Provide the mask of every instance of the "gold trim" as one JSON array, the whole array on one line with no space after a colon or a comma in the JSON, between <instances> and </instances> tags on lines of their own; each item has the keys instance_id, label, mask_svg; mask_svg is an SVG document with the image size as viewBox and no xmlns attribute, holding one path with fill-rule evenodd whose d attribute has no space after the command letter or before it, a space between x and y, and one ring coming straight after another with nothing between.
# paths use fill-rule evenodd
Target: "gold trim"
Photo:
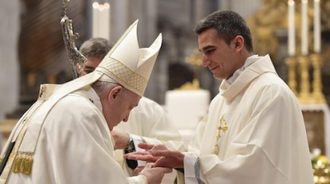
<instances>
[{"instance_id":1,"label":"gold trim","mask_svg":"<svg viewBox=\"0 0 330 184\"><path fill-rule=\"evenodd\" d=\"M24 120L25 121L26 119L26 123L23 126L19 133L14 147L10 155L5 167L0 177L0 184L3 184L7 182L8 176L9 178L11 172L15 173L19 173L30 174L32 170L33 157L33 153L28 153L30 154L18 152L26 132L31 119L39 108L43 103L44 102L43 95L41 95L37 102L35 102L39 104L34 104L28 111L26 115L20 119L19 123ZM23 163L26 164L25 170L22 166L21 168L24 154L26 157ZM33 108L35 109L30 109Z\"/></svg>"},{"instance_id":2,"label":"gold trim","mask_svg":"<svg viewBox=\"0 0 330 184\"><path fill-rule=\"evenodd\" d=\"M136 73L119 61L113 58L107 58L108 60L104 62L101 63L98 67L103 70L106 71L105 75L112 75L117 78L119 83L125 83L121 85L124 85L126 88L125 84L129 87L133 88L141 93L143 93L143 92L147 85L148 81L147 79Z\"/></svg>"}]
</instances>

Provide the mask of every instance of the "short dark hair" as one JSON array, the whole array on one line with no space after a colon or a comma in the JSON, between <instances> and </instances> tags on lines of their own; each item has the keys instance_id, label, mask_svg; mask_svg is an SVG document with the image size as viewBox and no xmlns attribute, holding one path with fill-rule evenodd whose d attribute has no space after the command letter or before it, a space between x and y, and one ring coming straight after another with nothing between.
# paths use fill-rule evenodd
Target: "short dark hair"
<instances>
[{"instance_id":1,"label":"short dark hair","mask_svg":"<svg viewBox=\"0 0 330 184\"><path fill-rule=\"evenodd\" d=\"M98 37L96 38L92 38L86 41L81 45L80 50L80 51L84 56L89 57L96 57L101 58L103 59L110 50L112 48L113 44L108 41L107 39Z\"/></svg>"},{"instance_id":2,"label":"short dark hair","mask_svg":"<svg viewBox=\"0 0 330 184\"><path fill-rule=\"evenodd\" d=\"M211 13L198 23L194 30L194 32L198 35L205 31L209 29L214 28L218 31L217 32L218 37L222 38L227 44L238 35L240 35L244 38L245 42L245 46L246 48L249 52L253 52L252 40L250 30L245 21L238 13L231 11L217 11L212 13Z\"/></svg>"}]
</instances>

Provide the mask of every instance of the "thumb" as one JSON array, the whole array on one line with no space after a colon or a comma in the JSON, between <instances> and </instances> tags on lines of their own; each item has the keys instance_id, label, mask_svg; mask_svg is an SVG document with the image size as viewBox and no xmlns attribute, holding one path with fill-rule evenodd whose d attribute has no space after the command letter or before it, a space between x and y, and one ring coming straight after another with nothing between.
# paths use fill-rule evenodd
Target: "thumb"
<instances>
[{"instance_id":1,"label":"thumb","mask_svg":"<svg viewBox=\"0 0 330 184\"><path fill-rule=\"evenodd\" d=\"M164 174L171 173L172 173L172 169L170 168L163 168L164 170Z\"/></svg>"}]
</instances>

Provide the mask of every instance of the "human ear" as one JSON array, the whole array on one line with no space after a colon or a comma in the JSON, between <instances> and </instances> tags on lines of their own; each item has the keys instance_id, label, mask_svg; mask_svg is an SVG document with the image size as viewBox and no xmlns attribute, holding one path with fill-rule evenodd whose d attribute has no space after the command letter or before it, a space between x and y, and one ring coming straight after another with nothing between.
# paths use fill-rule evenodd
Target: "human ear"
<instances>
[{"instance_id":1,"label":"human ear","mask_svg":"<svg viewBox=\"0 0 330 184\"><path fill-rule=\"evenodd\" d=\"M113 88L110 92L108 98L111 99L116 99L117 98L121 91L123 91L123 87L121 86L117 86Z\"/></svg>"},{"instance_id":2,"label":"human ear","mask_svg":"<svg viewBox=\"0 0 330 184\"><path fill-rule=\"evenodd\" d=\"M237 35L233 40L234 49L237 50L242 50L244 46L244 39L241 35Z\"/></svg>"}]
</instances>

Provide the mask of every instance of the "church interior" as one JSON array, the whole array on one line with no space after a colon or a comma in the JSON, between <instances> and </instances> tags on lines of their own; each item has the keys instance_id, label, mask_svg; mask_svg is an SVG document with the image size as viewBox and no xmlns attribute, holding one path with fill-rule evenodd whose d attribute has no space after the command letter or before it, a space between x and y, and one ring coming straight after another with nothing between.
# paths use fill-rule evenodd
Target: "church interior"
<instances>
[{"instance_id":1,"label":"church interior","mask_svg":"<svg viewBox=\"0 0 330 184\"><path fill-rule=\"evenodd\" d=\"M94 37L104 37L115 43L130 24L139 18L139 29L138 36L141 47L149 46L159 33L163 33L163 44L146 90L145 96L161 104L173 118L185 142L189 141L199 121L206 113L210 101L218 92L221 81L214 79L211 72L206 68L201 67L201 56L198 50L197 36L193 32L194 27L199 20L214 11L227 9L235 11L244 17L251 30L253 41L254 53L260 55L269 54L278 74L288 85L299 100L304 118L313 164L316 183L330 183L329 163L326 158L330 158L330 49L330 1L324 0L248 0L179 0L70 0L65 14L72 20L74 32L79 34L76 39L75 43L78 49L85 40ZM49 83L61 84L72 80L72 70L67 55L63 39L60 21L63 14L62 0L12 0L0 2L0 25L0 87L1 91L0 100L0 129L2 141L6 138L17 121L23 114L37 99L40 84ZM186 124L181 122L191 122Z\"/></svg>"}]
</instances>

